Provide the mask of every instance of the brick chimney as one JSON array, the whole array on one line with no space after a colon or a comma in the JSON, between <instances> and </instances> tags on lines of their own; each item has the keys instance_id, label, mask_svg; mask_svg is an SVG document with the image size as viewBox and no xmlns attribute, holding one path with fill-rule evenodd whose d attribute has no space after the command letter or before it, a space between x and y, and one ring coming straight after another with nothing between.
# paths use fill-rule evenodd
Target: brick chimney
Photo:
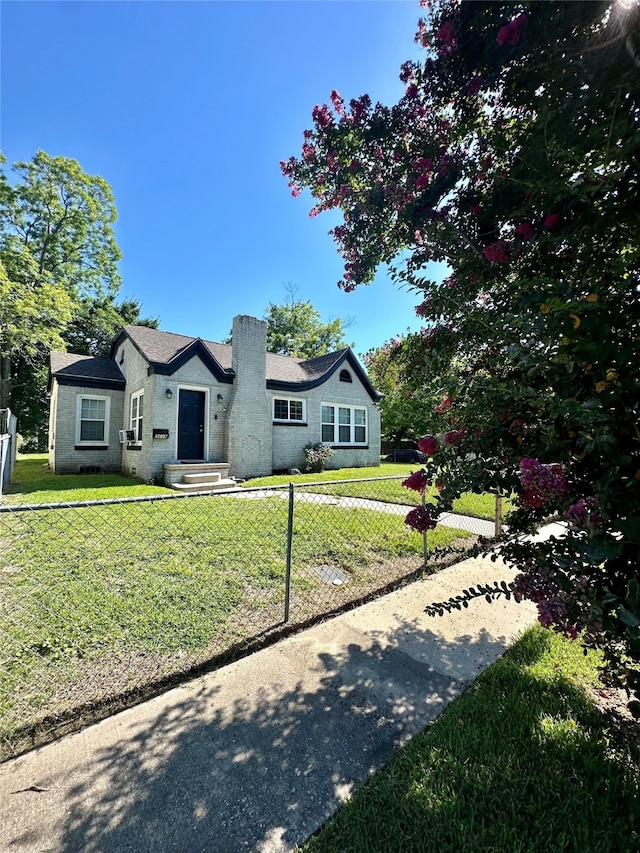
<instances>
[{"instance_id":1,"label":"brick chimney","mask_svg":"<svg viewBox=\"0 0 640 853\"><path fill-rule=\"evenodd\" d=\"M266 322L246 315L240 315L233 318L232 335L232 365L235 375L227 418L227 458L232 476L243 478L268 475L272 474L272 416L270 400L266 388Z\"/></svg>"}]
</instances>

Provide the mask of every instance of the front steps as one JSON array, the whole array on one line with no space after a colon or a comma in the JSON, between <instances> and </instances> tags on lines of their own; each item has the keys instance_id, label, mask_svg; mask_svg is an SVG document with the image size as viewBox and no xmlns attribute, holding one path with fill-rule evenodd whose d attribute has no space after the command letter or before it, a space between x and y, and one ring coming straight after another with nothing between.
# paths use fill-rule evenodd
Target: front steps
<instances>
[{"instance_id":1,"label":"front steps","mask_svg":"<svg viewBox=\"0 0 640 853\"><path fill-rule=\"evenodd\" d=\"M166 486L181 492L193 492L223 490L236 487L236 480L229 476L229 463L175 463L164 465L164 481Z\"/></svg>"}]
</instances>

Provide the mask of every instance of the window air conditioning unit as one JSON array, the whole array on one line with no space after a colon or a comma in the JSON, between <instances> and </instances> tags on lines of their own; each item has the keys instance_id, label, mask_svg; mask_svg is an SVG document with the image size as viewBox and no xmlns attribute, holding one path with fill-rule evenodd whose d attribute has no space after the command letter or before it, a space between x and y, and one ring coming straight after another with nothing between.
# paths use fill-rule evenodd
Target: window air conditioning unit
<instances>
[{"instance_id":1,"label":"window air conditioning unit","mask_svg":"<svg viewBox=\"0 0 640 853\"><path fill-rule=\"evenodd\" d=\"M130 442L135 440L135 431L130 429L126 430L119 430L119 439L120 443Z\"/></svg>"}]
</instances>

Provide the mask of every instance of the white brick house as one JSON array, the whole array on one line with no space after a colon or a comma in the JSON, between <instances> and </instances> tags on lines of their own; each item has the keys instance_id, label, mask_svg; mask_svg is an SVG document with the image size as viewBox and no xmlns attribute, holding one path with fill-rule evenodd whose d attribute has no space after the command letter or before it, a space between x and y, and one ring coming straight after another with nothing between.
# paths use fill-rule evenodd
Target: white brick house
<instances>
[{"instance_id":1,"label":"white brick house","mask_svg":"<svg viewBox=\"0 0 640 853\"><path fill-rule=\"evenodd\" d=\"M380 458L380 398L350 348L305 361L266 353L266 322L247 316L234 317L231 346L138 326L125 326L112 345L109 360L64 353L51 353L49 382L50 402L49 464L55 472L122 471L144 480L177 484L184 472L218 468L225 475L247 478L305 466L304 446L321 441L336 449L328 468L378 466Z\"/></svg>"}]
</instances>

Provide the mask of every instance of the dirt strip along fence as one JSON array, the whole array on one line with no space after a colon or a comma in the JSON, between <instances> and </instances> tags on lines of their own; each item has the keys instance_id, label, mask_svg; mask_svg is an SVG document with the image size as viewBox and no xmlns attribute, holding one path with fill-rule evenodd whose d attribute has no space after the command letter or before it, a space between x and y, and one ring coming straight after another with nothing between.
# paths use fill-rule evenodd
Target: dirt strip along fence
<instances>
[{"instance_id":1,"label":"dirt strip along fence","mask_svg":"<svg viewBox=\"0 0 640 853\"><path fill-rule=\"evenodd\" d=\"M204 493L46 505L0 505L0 761L130 705L182 680L240 656L292 630L433 570L460 557L480 536L492 537L495 521L450 516L424 537L404 525L405 514L421 497L402 488L398 477ZM485 517L495 498L479 495Z\"/></svg>"}]
</instances>

